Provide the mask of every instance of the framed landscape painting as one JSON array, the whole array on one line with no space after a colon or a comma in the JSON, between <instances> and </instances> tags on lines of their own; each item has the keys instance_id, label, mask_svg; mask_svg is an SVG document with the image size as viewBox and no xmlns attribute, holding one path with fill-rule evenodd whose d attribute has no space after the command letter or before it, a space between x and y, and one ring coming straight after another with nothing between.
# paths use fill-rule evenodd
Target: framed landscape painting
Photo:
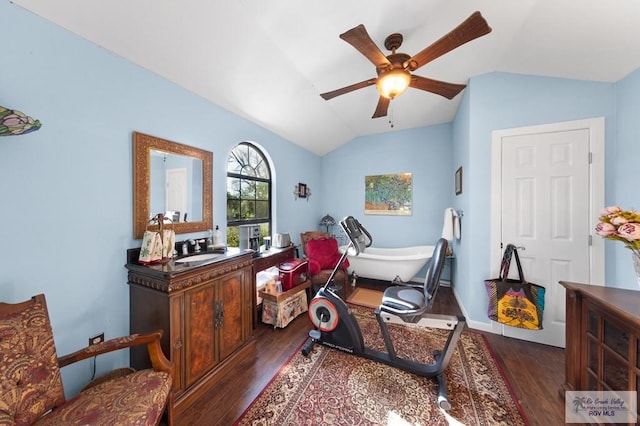
<instances>
[{"instance_id":1,"label":"framed landscape painting","mask_svg":"<svg viewBox=\"0 0 640 426\"><path fill-rule=\"evenodd\" d=\"M365 176L365 214L374 215L389 215L408 216L412 215L412 173L400 173L398 174L393 174Z\"/></svg>"}]
</instances>

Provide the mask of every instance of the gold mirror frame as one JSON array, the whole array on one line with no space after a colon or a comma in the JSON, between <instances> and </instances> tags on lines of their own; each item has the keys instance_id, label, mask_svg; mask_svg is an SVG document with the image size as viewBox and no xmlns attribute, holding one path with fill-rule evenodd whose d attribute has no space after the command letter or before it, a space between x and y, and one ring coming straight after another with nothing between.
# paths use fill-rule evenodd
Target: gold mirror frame
<instances>
[{"instance_id":1,"label":"gold mirror frame","mask_svg":"<svg viewBox=\"0 0 640 426\"><path fill-rule=\"evenodd\" d=\"M134 239L142 239L150 217L158 212L150 212L150 164L151 150L157 150L179 155L191 157L202 160L203 165L202 199L203 203L202 222L185 222L172 224L176 234L204 231L212 229L212 173L213 153L208 151L137 132L133 132L133 138L133 223L133 233Z\"/></svg>"}]
</instances>

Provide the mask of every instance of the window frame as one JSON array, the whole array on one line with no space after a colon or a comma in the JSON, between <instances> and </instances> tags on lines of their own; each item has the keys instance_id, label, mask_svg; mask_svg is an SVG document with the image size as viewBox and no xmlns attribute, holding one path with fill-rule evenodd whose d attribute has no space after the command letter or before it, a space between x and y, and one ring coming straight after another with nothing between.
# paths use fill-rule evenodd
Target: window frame
<instances>
[{"instance_id":1,"label":"window frame","mask_svg":"<svg viewBox=\"0 0 640 426\"><path fill-rule=\"evenodd\" d=\"M261 244L263 237L271 234L273 223L273 207L272 209L273 184L272 180L273 172L272 167L262 149L250 142L239 142L232 150L227 158L226 205L226 221L227 229L237 227L241 225L258 224L262 224L267 223L267 230L266 235L261 235ZM243 182L265 183L268 187L267 194L267 217L248 219L229 219L229 198L230 190L229 179L234 179L238 181L239 187L242 188ZM253 151L261 160L264 164L269 175L269 178L259 177L241 172L229 172L229 163L232 159L233 153L239 146L246 146L249 152ZM239 201L239 208L242 209L243 200L250 201L254 203L258 201L256 193L253 198L243 198L240 192L240 198L235 200ZM244 168L235 157L233 160ZM242 210L240 210L240 216L242 216Z\"/></svg>"}]
</instances>

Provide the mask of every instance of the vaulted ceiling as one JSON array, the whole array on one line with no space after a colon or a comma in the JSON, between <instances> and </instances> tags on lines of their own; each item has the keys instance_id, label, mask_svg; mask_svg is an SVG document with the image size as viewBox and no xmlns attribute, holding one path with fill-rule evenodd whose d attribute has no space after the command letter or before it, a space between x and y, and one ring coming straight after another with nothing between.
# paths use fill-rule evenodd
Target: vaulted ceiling
<instances>
[{"instance_id":1,"label":"vaulted ceiling","mask_svg":"<svg viewBox=\"0 0 640 426\"><path fill-rule=\"evenodd\" d=\"M404 41L399 51L412 55L446 34L478 9L492 27L492 32L451 51L416 71L416 75L465 85L472 76L498 71L615 83L640 66L640 8L636 0L329 0L318 1L298 0L108 0L12 0L17 4L124 58L197 94L319 155L323 155L358 136L449 122L453 118L462 94L450 100L428 92L411 89L392 101L387 117L371 119L379 97L374 85L325 101L319 94L375 77L375 66L338 35L363 23L371 38L385 54L384 41L390 33L402 33Z\"/></svg>"}]
</instances>

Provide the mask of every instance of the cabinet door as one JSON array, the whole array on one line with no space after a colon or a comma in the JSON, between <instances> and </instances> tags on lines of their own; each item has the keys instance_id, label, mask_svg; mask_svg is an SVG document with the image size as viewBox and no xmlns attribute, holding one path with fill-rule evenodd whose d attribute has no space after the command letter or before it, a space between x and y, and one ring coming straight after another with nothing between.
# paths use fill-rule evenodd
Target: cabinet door
<instances>
[{"instance_id":1,"label":"cabinet door","mask_svg":"<svg viewBox=\"0 0 640 426\"><path fill-rule=\"evenodd\" d=\"M249 338L252 327L252 314L251 310L252 296L251 291L252 285L250 273L250 269L246 268L224 276L218 282L220 303L222 303L223 317L219 331L219 337L220 359L224 359L232 353L239 347Z\"/></svg>"},{"instance_id":2,"label":"cabinet door","mask_svg":"<svg viewBox=\"0 0 640 426\"><path fill-rule=\"evenodd\" d=\"M185 293L185 326L184 330L185 338L185 355L184 366L186 386L190 386L198 379L213 368L219 361L216 345L215 314L216 300L216 286L214 281L199 286Z\"/></svg>"},{"instance_id":3,"label":"cabinet door","mask_svg":"<svg viewBox=\"0 0 640 426\"><path fill-rule=\"evenodd\" d=\"M183 370L185 355L183 327L184 297L180 296L170 298L169 305L169 316L170 320L168 325L170 338L169 347L169 358L173 363L175 373L173 383L173 389L175 394L181 394L186 387L185 380L185 376Z\"/></svg>"},{"instance_id":4,"label":"cabinet door","mask_svg":"<svg viewBox=\"0 0 640 426\"><path fill-rule=\"evenodd\" d=\"M636 384L636 370L633 365L637 357L637 338L627 324L617 319L613 313L602 310L590 303L586 303L586 361L583 376L583 387L588 390L623 390L634 391Z\"/></svg>"}]
</instances>

